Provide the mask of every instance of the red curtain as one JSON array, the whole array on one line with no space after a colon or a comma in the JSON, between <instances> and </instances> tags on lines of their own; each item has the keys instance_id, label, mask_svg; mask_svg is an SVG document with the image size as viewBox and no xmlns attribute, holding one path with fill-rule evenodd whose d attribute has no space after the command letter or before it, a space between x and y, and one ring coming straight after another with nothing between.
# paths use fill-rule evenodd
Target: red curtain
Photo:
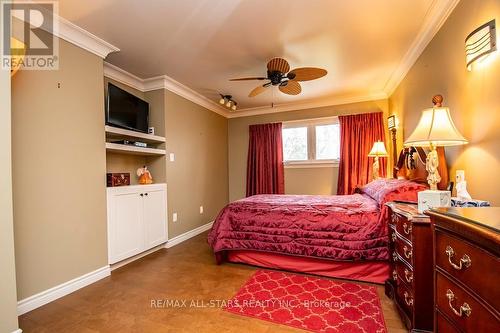
<instances>
[{"instance_id":1,"label":"red curtain","mask_svg":"<svg viewBox=\"0 0 500 333\"><path fill-rule=\"evenodd\" d=\"M383 112L373 113L344 116L339 116L340 130L340 158L337 194L352 194L354 189L358 185L364 185L371 181L372 177L372 170L373 158L369 158L368 155L375 141L383 141L385 144L385 135L383 119ZM386 158L379 158L380 168L380 177L386 177Z\"/></svg>"},{"instance_id":2,"label":"red curtain","mask_svg":"<svg viewBox=\"0 0 500 333\"><path fill-rule=\"evenodd\" d=\"M247 184L246 195L249 196L259 194L284 194L284 172L283 159L282 136L282 123L273 123L271 124L251 125L249 128L249 144L247 164Z\"/></svg>"}]
</instances>

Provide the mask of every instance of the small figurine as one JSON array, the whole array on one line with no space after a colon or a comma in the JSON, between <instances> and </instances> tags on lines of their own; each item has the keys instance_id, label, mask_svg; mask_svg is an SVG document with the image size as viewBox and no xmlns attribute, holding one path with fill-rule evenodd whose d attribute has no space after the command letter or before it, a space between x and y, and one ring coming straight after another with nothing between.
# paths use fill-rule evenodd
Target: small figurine
<instances>
[{"instance_id":1,"label":"small figurine","mask_svg":"<svg viewBox=\"0 0 500 333\"><path fill-rule=\"evenodd\" d=\"M153 183L153 179L151 174L146 165L141 168L137 169L137 175L139 178L138 182L140 183L138 184L151 184Z\"/></svg>"},{"instance_id":2,"label":"small figurine","mask_svg":"<svg viewBox=\"0 0 500 333\"><path fill-rule=\"evenodd\" d=\"M465 172L462 170L457 170L456 173L456 184L457 196L459 200L467 201L472 199L466 188L467 184L465 180Z\"/></svg>"}]
</instances>

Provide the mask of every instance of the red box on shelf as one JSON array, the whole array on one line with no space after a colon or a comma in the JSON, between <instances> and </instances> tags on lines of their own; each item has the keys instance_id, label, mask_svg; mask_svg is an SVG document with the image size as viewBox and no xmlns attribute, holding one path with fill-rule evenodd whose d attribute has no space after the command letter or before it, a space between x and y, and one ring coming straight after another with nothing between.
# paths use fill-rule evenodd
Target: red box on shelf
<instances>
[{"instance_id":1,"label":"red box on shelf","mask_svg":"<svg viewBox=\"0 0 500 333\"><path fill-rule=\"evenodd\" d=\"M130 173L107 173L107 187L111 187L124 186L130 185Z\"/></svg>"}]
</instances>

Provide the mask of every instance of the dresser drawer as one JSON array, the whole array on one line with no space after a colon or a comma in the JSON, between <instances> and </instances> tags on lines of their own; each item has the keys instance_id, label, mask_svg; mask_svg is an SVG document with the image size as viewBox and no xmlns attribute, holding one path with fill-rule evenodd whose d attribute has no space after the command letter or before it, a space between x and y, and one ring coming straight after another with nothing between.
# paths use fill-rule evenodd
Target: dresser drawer
<instances>
[{"instance_id":1,"label":"dresser drawer","mask_svg":"<svg viewBox=\"0 0 500 333\"><path fill-rule=\"evenodd\" d=\"M482 332L498 332L500 328L500 324L497 318L473 297L449 279L439 272L436 273L436 308L447 316L463 331L477 333Z\"/></svg>"},{"instance_id":2,"label":"dresser drawer","mask_svg":"<svg viewBox=\"0 0 500 333\"><path fill-rule=\"evenodd\" d=\"M500 309L500 289L499 285L500 269L500 260L487 252L459 238L446 234L439 230L436 230L436 265L467 286L496 309Z\"/></svg>"},{"instance_id":3,"label":"dresser drawer","mask_svg":"<svg viewBox=\"0 0 500 333\"><path fill-rule=\"evenodd\" d=\"M396 226L396 230L398 234L410 242L412 242L412 224L408 220L403 217L398 215Z\"/></svg>"},{"instance_id":4,"label":"dresser drawer","mask_svg":"<svg viewBox=\"0 0 500 333\"><path fill-rule=\"evenodd\" d=\"M460 333L440 312L436 312L436 333Z\"/></svg>"},{"instance_id":5,"label":"dresser drawer","mask_svg":"<svg viewBox=\"0 0 500 333\"><path fill-rule=\"evenodd\" d=\"M400 260L396 262L396 267L397 275L399 276L400 280L404 282L407 286L413 293L413 285L414 277L412 268L404 263L404 262Z\"/></svg>"},{"instance_id":6,"label":"dresser drawer","mask_svg":"<svg viewBox=\"0 0 500 333\"><path fill-rule=\"evenodd\" d=\"M414 301L414 296L411 290L404 284L402 280L398 277L397 286L397 297L399 300L398 302L405 312L409 318L413 318L414 305L415 299Z\"/></svg>"},{"instance_id":7,"label":"dresser drawer","mask_svg":"<svg viewBox=\"0 0 500 333\"><path fill-rule=\"evenodd\" d=\"M396 252L400 258L401 258L406 262L412 267L413 267L413 253L412 246L405 241L400 238L399 239L399 234L395 244L395 248Z\"/></svg>"}]
</instances>

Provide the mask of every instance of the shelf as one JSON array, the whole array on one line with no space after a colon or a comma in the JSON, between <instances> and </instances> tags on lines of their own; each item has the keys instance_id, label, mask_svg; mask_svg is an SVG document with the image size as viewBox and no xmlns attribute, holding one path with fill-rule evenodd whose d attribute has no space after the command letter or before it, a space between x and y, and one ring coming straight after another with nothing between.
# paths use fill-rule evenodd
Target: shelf
<instances>
[{"instance_id":1,"label":"shelf","mask_svg":"<svg viewBox=\"0 0 500 333\"><path fill-rule=\"evenodd\" d=\"M165 143L166 141L165 137L144 133L134 131L115 127L106 125L105 127L106 137L108 139L117 140L131 140L131 139L147 143L155 143L159 144L161 143Z\"/></svg>"},{"instance_id":2,"label":"shelf","mask_svg":"<svg viewBox=\"0 0 500 333\"><path fill-rule=\"evenodd\" d=\"M166 154L165 149L151 148L147 148L139 147L128 145L118 144L106 142L106 152L113 152L125 154L141 155L148 156L161 156Z\"/></svg>"}]
</instances>

